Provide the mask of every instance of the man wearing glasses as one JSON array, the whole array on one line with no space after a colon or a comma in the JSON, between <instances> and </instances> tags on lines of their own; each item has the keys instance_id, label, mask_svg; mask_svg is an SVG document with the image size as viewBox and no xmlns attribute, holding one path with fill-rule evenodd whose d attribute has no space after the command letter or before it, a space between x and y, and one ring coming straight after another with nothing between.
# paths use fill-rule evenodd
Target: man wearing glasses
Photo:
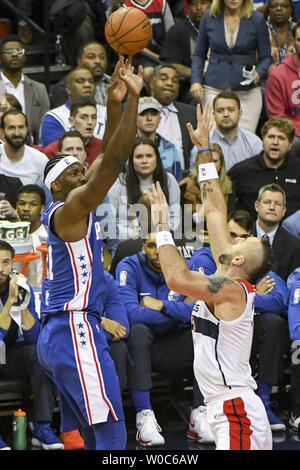
<instances>
[{"instance_id":1,"label":"man wearing glasses","mask_svg":"<svg viewBox=\"0 0 300 470\"><path fill-rule=\"evenodd\" d=\"M26 115L28 120L29 128L35 144L38 144L39 130L43 115L49 110L50 106L49 97L45 85L29 78L23 74L23 68L26 62L26 52L22 41L17 35L8 35L0 42L0 63L1 67L0 78L5 87L6 92L15 96L22 106L22 110Z\"/></svg>"}]
</instances>

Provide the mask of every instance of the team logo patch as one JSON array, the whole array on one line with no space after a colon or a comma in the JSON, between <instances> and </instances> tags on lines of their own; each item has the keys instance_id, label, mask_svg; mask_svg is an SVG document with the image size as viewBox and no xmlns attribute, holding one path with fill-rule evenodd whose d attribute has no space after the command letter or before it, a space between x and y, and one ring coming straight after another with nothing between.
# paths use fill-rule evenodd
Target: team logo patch
<instances>
[{"instance_id":1,"label":"team logo patch","mask_svg":"<svg viewBox=\"0 0 300 470\"><path fill-rule=\"evenodd\" d=\"M127 271L121 271L120 274L120 284L118 285L123 286L127 285L126 284L127 276Z\"/></svg>"},{"instance_id":2,"label":"team logo patch","mask_svg":"<svg viewBox=\"0 0 300 470\"><path fill-rule=\"evenodd\" d=\"M204 274L204 268L202 266L198 268L198 271Z\"/></svg>"},{"instance_id":3,"label":"team logo patch","mask_svg":"<svg viewBox=\"0 0 300 470\"><path fill-rule=\"evenodd\" d=\"M170 290L168 294L168 301L173 301L177 302L179 300L180 296L181 295L177 293L171 290Z\"/></svg>"},{"instance_id":4,"label":"team logo patch","mask_svg":"<svg viewBox=\"0 0 300 470\"><path fill-rule=\"evenodd\" d=\"M298 289L295 289L293 299L293 304L298 304L300 299L300 288L296 288Z\"/></svg>"}]
</instances>

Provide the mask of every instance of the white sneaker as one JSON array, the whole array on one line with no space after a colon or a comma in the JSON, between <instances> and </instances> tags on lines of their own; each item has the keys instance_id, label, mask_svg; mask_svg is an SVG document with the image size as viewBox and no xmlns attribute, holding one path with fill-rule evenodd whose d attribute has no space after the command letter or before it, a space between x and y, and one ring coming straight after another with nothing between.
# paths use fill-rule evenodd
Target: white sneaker
<instances>
[{"instance_id":1,"label":"white sneaker","mask_svg":"<svg viewBox=\"0 0 300 470\"><path fill-rule=\"evenodd\" d=\"M201 444L212 444L216 442L210 428L208 422L207 423L206 407L202 405L192 410L190 418L189 428L186 434L188 438L195 440Z\"/></svg>"},{"instance_id":2,"label":"white sneaker","mask_svg":"<svg viewBox=\"0 0 300 470\"><path fill-rule=\"evenodd\" d=\"M162 431L157 422L154 413L151 409L147 409L141 411L137 413L136 418L136 424L137 430L136 439L141 445L146 446L157 446L164 445L165 441L163 437L160 433Z\"/></svg>"}]
</instances>

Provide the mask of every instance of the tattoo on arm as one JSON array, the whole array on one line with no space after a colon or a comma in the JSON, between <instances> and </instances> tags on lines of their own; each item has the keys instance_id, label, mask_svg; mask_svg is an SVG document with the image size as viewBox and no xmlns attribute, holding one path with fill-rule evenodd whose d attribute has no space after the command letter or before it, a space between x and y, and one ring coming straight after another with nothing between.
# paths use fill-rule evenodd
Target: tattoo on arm
<instances>
[{"instance_id":1,"label":"tattoo on arm","mask_svg":"<svg viewBox=\"0 0 300 470\"><path fill-rule=\"evenodd\" d=\"M221 275L210 275L212 276L207 276L208 284L208 289L212 294L216 294L217 293L222 289L225 284L233 284L234 282L229 278L225 276Z\"/></svg>"},{"instance_id":2,"label":"tattoo on arm","mask_svg":"<svg viewBox=\"0 0 300 470\"><path fill-rule=\"evenodd\" d=\"M200 183L200 190L202 194L202 200L205 200L207 197L207 193L209 192L213 192L213 189L210 187L211 183L209 180L207 181L203 181L205 182Z\"/></svg>"}]
</instances>

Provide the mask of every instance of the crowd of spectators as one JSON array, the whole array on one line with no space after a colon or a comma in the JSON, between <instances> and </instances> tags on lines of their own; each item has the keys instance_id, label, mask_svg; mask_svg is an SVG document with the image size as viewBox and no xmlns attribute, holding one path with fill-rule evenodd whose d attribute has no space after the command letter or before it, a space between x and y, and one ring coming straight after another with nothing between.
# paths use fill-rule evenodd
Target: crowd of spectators
<instances>
[{"instance_id":1,"label":"crowd of spectators","mask_svg":"<svg viewBox=\"0 0 300 470\"><path fill-rule=\"evenodd\" d=\"M47 162L58 154L75 155L88 171L104 150L107 136L107 92L116 56L96 27L102 14L102 25L109 15L123 4L139 8L149 16L153 26L153 36L147 48L133 57L134 66L144 66L144 86L138 107L136 141L130 158L104 200L95 212L101 226L105 249L104 264L107 274L107 295L101 321L119 377L121 391L130 390L136 414L137 440L143 446L161 445L165 442L151 405L152 372L159 372L174 379L192 378L193 351L189 321L195 299L187 299L169 290L162 275L154 237L149 228L149 204L144 193L154 181L159 181L170 205L170 226L179 250L191 269L213 274L216 268L211 254L199 189L197 153L185 124L197 125L197 107L210 103L212 116L210 142L228 211L228 229L232 238L253 236L268 237L275 256L274 268L257 285L252 358L253 372L273 431L300 428L300 389L298 385L299 365L292 362L299 339L298 326L300 315L300 80L300 2L291 0L271 0L254 3L250 0L112 0L104 3L103 10L94 10L96 2L86 1L86 15L74 33L77 57L69 70L47 90L44 84L26 76L24 69L33 34L26 37L26 22L18 21L18 34L5 35L0 44L0 192L5 194L0 207L1 221L26 221L30 223L29 236L33 251L46 242L47 234L40 220L41 213L51 201L51 194L44 184L44 170ZM83 448L83 442L76 428L56 439L50 427L53 408L54 392L39 370L37 378L45 388L40 411L35 403L33 439L45 448L60 448L61 440L67 448ZM288 423L277 417L272 408L272 387L284 380L284 359L290 367L291 406ZM200 443L213 442L208 429L199 424L206 411L195 382L190 420L200 426L195 432L189 427L186 435ZM41 314L32 303L25 309L32 335L25 332L6 357L15 364L21 340L27 344L28 354L35 350L37 325ZM2 319L13 294L2 290L3 253L9 250L5 244L0 246L0 339L10 345L11 325ZM42 289L43 265L40 258L29 265L27 276L31 288ZM33 16L32 1L14 2L29 17ZM0 378L11 376L13 367L0 367ZM0 449L9 447L0 439ZM45 409L46 394L50 402Z\"/></svg>"}]
</instances>

